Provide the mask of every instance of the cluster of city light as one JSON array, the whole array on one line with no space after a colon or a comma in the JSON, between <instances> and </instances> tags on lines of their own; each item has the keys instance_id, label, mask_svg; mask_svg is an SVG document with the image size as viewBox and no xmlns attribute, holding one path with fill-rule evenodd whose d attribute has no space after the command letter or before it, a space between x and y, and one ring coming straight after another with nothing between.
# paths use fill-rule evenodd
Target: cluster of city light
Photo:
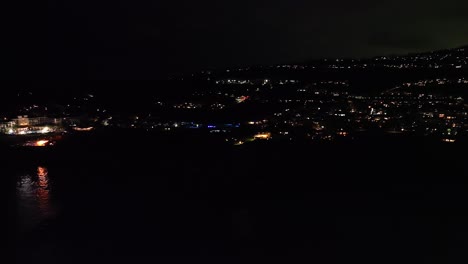
<instances>
[{"instance_id":1,"label":"cluster of city light","mask_svg":"<svg viewBox=\"0 0 468 264\"><path fill-rule=\"evenodd\" d=\"M174 108L181 109L197 109L202 107L202 105L200 104L189 102L185 102L181 104L178 104L174 105Z\"/></svg>"},{"instance_id":2,"label":"cluster of city light","mask_svg":"<svg viewBox=\"0 0 468 264\"><path fill-rule=\"evenodd\" d=\"M219 84L231 84L244 85L248 84L251 85L254 83L250 80L240 80L232 79L229 79L225 80L218 80L214 83Z\"/></svg>"},{"instance_id":3,"label":"cluster of city light","mask_svg":"<svg viewBox=\"0 0 468 264\"><path fill-rule=\"evenodd\" d=\"M20 135L39 134L46 134L54 132L54 130L49 127L44 127L40 129L33 129L27 128L17 129L9 128L6 132L7 134L12 135Z\"/></svg>"},{"instance_id":4,"label":"cluster of city light","mask_svg":"<svg viewBox=\"0 0 468 264\"><path fill-rule=\"evenodd\" d=\"M242 103L246 101L248 98L249 100L249 96L241 96L237 98L236 99L237 103Z\"/></svg>"}]
</instances>

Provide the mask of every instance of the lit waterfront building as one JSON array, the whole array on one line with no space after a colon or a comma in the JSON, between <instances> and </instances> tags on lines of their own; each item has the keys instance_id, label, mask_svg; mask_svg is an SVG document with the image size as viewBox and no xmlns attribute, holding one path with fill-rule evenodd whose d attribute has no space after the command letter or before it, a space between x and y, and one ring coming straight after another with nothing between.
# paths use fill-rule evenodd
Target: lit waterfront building
<instances>
[{"instance_id":1,"label":"lit waterfront building","mask_svg":"<svg viewBox=\"0 0 468 264\"><path fill-rule=\"evenodd\" d=\"M15 135L36 134L45 134L62 130L62 126L63 118L38 117L19 116L7 122L5 122L0 124L0 132L7 134Z\"/></svg>"}]
</instances>

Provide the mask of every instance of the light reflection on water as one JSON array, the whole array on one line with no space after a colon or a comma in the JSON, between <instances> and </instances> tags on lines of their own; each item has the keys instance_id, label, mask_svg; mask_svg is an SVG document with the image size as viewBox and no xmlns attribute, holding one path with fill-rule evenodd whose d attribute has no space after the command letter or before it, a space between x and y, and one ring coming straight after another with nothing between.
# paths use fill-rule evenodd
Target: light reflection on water
<instances>
[{"instance_id":1,"label":"light reflection on water","mask_svg":"<svg viewBox=\"0 0 468 264\"><path fill-rule=\"evenodd\" d=\"M51 199L50 195L51 187L49 183L49 177L47 168L39 166L35 173L21 175L18 181L17 188L17 193L19 224L20 229L28 229L33 228L45 220L54 216L54 209L51 203Z\"/></svg>"}]
</instances>

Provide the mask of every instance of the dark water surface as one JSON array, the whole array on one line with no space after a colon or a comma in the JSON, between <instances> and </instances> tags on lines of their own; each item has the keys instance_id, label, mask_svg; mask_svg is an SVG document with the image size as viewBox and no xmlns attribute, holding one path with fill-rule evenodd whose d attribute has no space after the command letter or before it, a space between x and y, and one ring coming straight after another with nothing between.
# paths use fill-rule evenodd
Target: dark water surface
<instances>
[{"instance_id":1,"label":"dark water surface","mask_svg":"<svg viewBox=\"0 0 468 264\"><path fill-rule=\"evenodd\" d=\"M174 139L140 145L127 144L116 148L112 143L97 145L90 139L80 139L80 144L41 150L9 150L4 172L10 180L10 218L14 224L11 241L15 248L16 263L185 263L195 261L215 263L273 262L295 262L300 259L322 263L342 263L352 261L372 263L465 263L468 246L468 193L466 156L457 154L456 147L420 145L366 144L280 146L264 145L236 148L203 142L188 144Z\"/></svg>"}]
</instances>

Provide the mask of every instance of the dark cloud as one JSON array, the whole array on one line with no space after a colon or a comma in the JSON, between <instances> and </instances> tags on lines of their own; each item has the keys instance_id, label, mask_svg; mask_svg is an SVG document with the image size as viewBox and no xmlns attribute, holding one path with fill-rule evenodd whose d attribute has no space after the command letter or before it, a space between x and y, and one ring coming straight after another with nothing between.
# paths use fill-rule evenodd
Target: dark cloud
<instances>
[{"instance_id":1,"label":"dark cloud","mask_svg":"<svg viewBox=\"0 0 468 264\"><path fill-rule=\"evenodd\" d=\"M338 0L320 1L281 1L277 0L263 1L257 0L217 1L213 0L201 1L160 1L152 0L132 1L128 0L110 1L73 0L65 2L54 0L49 0L47 55L49 63L47 71L49 78L147 79L162 77L170 73L199 70L205 68L228 67L238 65L279 63L305 60L322 57L359 57L383 54L404 53L460 46L468 43L468 5L466 1L404 0L382 1L361 0L353 1Z\"/></svg>"}]
</instances>

